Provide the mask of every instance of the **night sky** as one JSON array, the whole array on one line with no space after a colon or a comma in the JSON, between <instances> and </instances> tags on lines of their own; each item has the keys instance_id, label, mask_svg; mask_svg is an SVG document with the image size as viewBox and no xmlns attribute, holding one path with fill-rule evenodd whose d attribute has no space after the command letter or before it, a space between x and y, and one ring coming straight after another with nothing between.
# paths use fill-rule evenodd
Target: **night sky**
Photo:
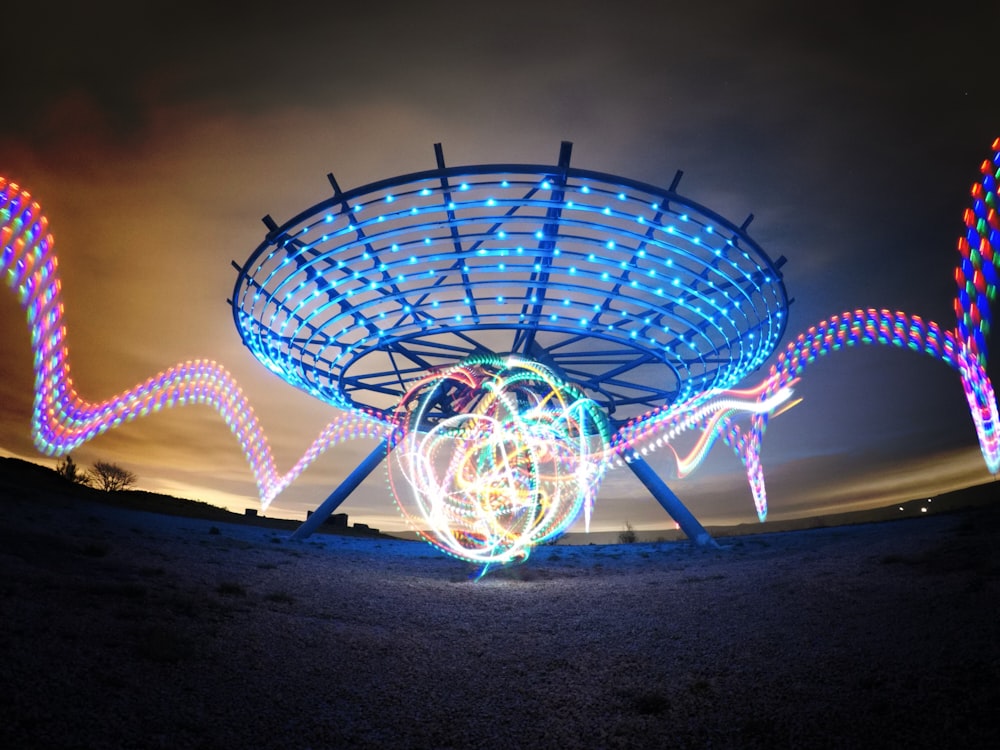
<instances>
[{"instance_id":1,"label":"night sky","mask_svg":"<svg viewBox=\"0 0 1000 750\"><path fill-rule=\"evenodd\" d=\"M772 258L788 257L782 272L792 304L785 341L822 319L860 306L899 309L953 327L955 247L970 186L1000 129L996 42L1000 3L958 2L917 9L913 3L666 2L506 2L466 9L462 3L246 3L240 12L190 2L91 3L39 18L28 3L4 11L4 101L0 123L0 173L28 188L49 216L60 262L73 376L80 395L93 401L106 398L181 360L211 358L226 366L243 386L271 440L280 470L287 470L336 411L292 388L264 369L241 344L228 304L238 264L265 238L264 214L281 222L329 195L327 171L345 188L434 166L433 143L441 142L448 165L490 162L556 163L561 140L573 141L573 165L666 186L682 168L681 193L738 223L753 212L750 233ZM804 402L772 421L762 449L772 519L867 507L988 480L957 374L936 360L891 348L858 347L814 363L797 389ZM141 487L228 505L238 511L258 505L253 477L225 424L206 406L158 413L100 437L73 453L78 464L112 460L138 473ZM28 329L12 293L0 293L0 453L43 461L31 444L32 371ZM704 523L752 521L756 516L739 460L721 444L698 474L670 484ZM671 522L631 475L615 470L605 481L593 521L596 529L664 528ZM359 440L332 449L273 504L267 515L303 517L373 445ZM404 528L378 470L340 510L382 529ZM669 477L665 455L650 461Z\"/></svg>"}]
</instances>

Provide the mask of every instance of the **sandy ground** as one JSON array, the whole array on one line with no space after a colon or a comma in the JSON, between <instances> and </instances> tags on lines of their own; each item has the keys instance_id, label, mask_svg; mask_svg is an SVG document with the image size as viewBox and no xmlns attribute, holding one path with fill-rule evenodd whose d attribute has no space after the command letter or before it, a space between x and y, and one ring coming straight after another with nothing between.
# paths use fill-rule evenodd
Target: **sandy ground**
<instances>
[{"instance_id":1,"label":"sandy ground","mask_svg":"<svg viewBox=\"0 0 1000 750\"><path fill-rule=\"evenodd\" d=\"M527 563L472 581L475 570L420 543L317 536L303 543L288 542L287 532L121 510L64 498L7 492L0 500L0 748L712 748L1000 747L1000 512L995 508L897 522L733 538L719 551L678 543L539 548Z\"/></svg>"}]
</instances>

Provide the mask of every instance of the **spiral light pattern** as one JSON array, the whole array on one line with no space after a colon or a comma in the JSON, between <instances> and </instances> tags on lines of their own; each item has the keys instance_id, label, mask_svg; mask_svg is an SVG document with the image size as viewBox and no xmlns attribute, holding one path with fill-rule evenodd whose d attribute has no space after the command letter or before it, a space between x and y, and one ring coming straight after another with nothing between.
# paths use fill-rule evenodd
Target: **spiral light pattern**
<instances>
[{"instance_id":1,"label":"spiral light pattern","mask_svg":"<svg viewBox=\"0 0 1000 750\"><path fill-rule=\"evenodd\" d=\"M605 465L606 419L595 403L540 364L518 358L479 357L420 380L403 399L396 411L397 431L389 461L394 496L401 511L430 543L447 553L484 564L504 563L527 556L532 546L561 534L583 511L588 519ZM459 408L451 417L428 421L427 416L442 397Z\"/></svg>"}]
</instances>

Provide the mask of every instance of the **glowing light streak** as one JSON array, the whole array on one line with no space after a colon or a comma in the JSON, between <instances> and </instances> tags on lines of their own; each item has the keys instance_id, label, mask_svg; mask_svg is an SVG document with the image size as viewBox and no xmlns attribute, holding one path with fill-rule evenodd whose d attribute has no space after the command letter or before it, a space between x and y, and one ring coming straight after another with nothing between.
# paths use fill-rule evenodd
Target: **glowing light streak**
<instances>
[{"instance_id":1,"label":"glowing light streak","mask_svg":"<svg viewBox=\"0 0 1000 750\"><path fill-rule=\"evenodd\" d=\"M277 472L268 442L252 409L232 376L214 361L196 360L180 363L105 401L93 403L79 397L72 382L54 240L39 206L21 187L0 177L0 272L27 314L36 380L31 434L38 450L48 455L62 455L111 428L168 407L196 403L213 407L233 432L254 475L263 508L332 444L357 437L390 438L393 491L402 513L440 550L487 566L526 557L533 545L561 534L582 510L588 523L601 478L613 461L665 445L676 458L679 476L693 471L720 437L742 460L760 520L768 510L759 448L769 419L794 406L790 388L811 362L849 345L877 344L901 347L936 358L958 371L986 464L994 475L1000 471L1000 422L995 394L986 370L986 341L992 320L989 304L997 295L1000 237L997 186L1000 175L1000 142L997 138L972 190L972 206L962 216L967 231L958 241L954 330L899 312L872 309L851 311L823 320L791 342L756 388L737 391L683 383L678 401L650 411L609 435L602 411L575 386L563 382L548 368L524 358L471 358L412 383L393 413L352 411L330 422L285 475ZM255 311L279 312L273 292L261 303L265 282L248 284L237 319L242 331L253 325ZM320 291L316 277L292 283L288 268L268 266L274 253L257 260L256 270L281 275L282 298L303 290L314 300ZM286 377L296 358L268 341L254 350L269 368ZM741 352L739 368L722 370L714 382L734 382L763 360L762 349ZM416 324L427 327L440 300L405 309ZM695 447L681 457L671 442L691 429L701 431ZM294 336L316 334L296 310L282 317L281 333L292 319L298 322ZM443 388L449 389L450 415L432 414ZM333 361L365 344L372 336L356 336ZM366 225L352 223L326 236L353 236ZM301 381L311 394L330 399L322 384ZM377 288L355 271L340 277ZM734 418L749 412L750 428L742 430ZM723 256L734 244L729 240L712 252ZM771 343L781 329L769 320ZM590 280L612 278L608 270L590 276ZM682 234L671 225L663 231L672 238ZM639 329L624 327L620 335L632 336ZM326 213L324 223L337 223L338 217ZM322 304L343 303L343 294ZM480 313L470 308L467 313L474 322ZM582 185L580 195L590 195L590 186ZM396 192L386 204L405 198ZM611 313L611 304L595 308Z\"/></svg>"},{"instance_id":2,"label":"glowing light streak","mask_svg":"<svg viewBox=\"0 0 1000 750\"><path fill-rule=\"evenodd\" d=\"M954 302L957 324L953 331L944 330L936 323L903 313L871 309L848 312L820 322L787 346L763 383L766 393L770 393L797 377L816 359L845 346L860 344L892 345L934 357L958 371L987 469L995 476L1000 470L1000 421L995 393L986 369L986 337L989 333L991 317L989 304L996 296L1000 256L993 250L1000 245L997 187L1000 176L1000 137L992 143L992 155L980 164L981 180L972 186L973 205L962 214L966 232L956 243L960 258L954 275L958 288ZM767 512L766 492L759 454L762 437L767 425L767 414L753 416L748 434L743 435L735 425L730 429L729 442L744 463L759 517L763 521Z\"/></svg>"},{"instance_id":3,"label":"glowing light streak","mask_svg":"<svg viewBox=\"0 0 1000 750\"><path fill-rule=\"evenodd\" d=\"M216 410L235 436L254 475L263 509L332 444L353 437L382 437L387 430L387 425L357 410L344 414L328 424L289 471L279 475L266 437L250 404L229 372L212 360L193 360L174 365L147 380L104 401L95 403L78 397L71 375L54 241L40 207L21 187L0 177L0 240L3 276L27 314L35 367L35 393L32 423L33 441L41 454L61 456L110 429L165 408L190 404L205 404Z\"/></svg>"},{"instance_id":4,"label":"glowing light streak","mask_svg":"<svg viewBox=\"0 0 1000 750\"><path fill-rule=\"evenodd\" d=\"M394 496L402 514L427 541L444 552L486 566L526 558L535 544L560 535L583 511L588 522L593 502L606 465L602 455L607 442L606 420L594 402L560 380L545 366L516 357L477 357L418 381L398 405L389 464ZM459 413L443 419L434 419L431 409L447 394Z\"/></svg>"}]
</instances>

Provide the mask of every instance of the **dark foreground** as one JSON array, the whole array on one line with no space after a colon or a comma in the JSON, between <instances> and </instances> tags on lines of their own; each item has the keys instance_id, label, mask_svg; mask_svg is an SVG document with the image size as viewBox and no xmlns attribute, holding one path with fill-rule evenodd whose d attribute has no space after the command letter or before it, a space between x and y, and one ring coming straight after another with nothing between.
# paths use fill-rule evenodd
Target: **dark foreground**
<instances>
[{"instance_id":1,"label":"dark foreground","mask_svg":"<svg viewBox=\"0 0 1000 750\"><path fill-rule=\"evenodd\" d=\"M1000 747L1000 514L998 506L906 521L734 538L720 551L703 551L681 543L542 548L524 565L471 582L472 569L419 543L327 537L297 545L282 531L122 510L67 497L6 490L0 501L0 748L639 748Z\"/></svg>"}]
</instances>

